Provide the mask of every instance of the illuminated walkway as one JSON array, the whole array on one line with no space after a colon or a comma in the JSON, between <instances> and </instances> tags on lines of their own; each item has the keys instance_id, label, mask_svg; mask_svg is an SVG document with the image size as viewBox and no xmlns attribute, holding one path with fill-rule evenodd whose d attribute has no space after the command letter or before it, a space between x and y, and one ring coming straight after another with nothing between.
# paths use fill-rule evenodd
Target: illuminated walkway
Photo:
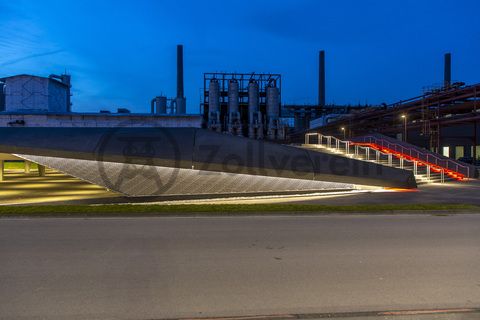
<instances>
[{"instance_id":1,"label":"illuminated walkway","mask_svg":"<svg viewBox=\"0 0 480 320\"><path fill-rule=\"evenodd\" d=\"M77 200L103 198L118 197L116 193L110 192L100 187L69 176L47 169L46 176L39 177L37 171L32 171L28 174L21 170L5 170L5 180L0 183L0 204L21 204Z\"/></svg>"}]
</instances>

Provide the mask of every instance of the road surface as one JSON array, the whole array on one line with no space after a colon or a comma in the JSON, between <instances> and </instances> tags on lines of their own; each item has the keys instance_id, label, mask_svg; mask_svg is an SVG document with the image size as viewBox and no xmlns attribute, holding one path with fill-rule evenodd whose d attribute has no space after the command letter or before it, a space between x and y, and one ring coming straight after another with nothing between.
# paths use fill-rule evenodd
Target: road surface
<instances>
[{"instance_id":1,"label":"road surface","mask_svg":"<svg viewBox=\"0 0 480 320\"><path fill-rule=\"evenodd\" d=\"M161 318L360 311L480 307L480 215L465 215L451 216L416 215L292 217L287 216L194 218L92 218L0 219L0 319L157 319Z\"/></svg>"}]
</instances>

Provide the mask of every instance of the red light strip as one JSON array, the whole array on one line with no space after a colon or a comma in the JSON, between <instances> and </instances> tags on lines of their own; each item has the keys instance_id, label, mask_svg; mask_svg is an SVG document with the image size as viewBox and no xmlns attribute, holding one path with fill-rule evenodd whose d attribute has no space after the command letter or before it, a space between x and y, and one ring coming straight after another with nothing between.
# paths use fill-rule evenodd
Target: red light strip
<instances>
[{"instance_id":1,"label":"red light strip","mask_svg":"<svg viewBox=\"0 0 480 320\"><path fill-rule=\"evenodd\" d=\"M418 166L430 166L431 170L435 172L440 172L444 170L445 174L459 181L465 180L465 175L450 169L445 168L432 163L427 162L411 156L406 154L401 153L395 150L383 147L374 143L364 143L350 142L351 145L356 145L368 147L386 153L392 154L398 158L402 158L411 161L416 161Z\"/></svg>"}]
</instances>

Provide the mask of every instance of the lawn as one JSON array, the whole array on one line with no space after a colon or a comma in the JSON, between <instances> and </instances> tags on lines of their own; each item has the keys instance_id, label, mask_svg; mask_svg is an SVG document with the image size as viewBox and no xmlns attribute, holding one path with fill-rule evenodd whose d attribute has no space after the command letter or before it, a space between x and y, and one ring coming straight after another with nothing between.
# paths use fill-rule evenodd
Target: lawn
<instances>
[{"instance_id":1,"label":"lawn","mask_svg":"<svg viewBox=\"0 0 480 320\"><path fill-rule=\"evenodd\" d=\"M10 170L17 169L22 169L22 171L25 167L24 161L5 161L4 165L5 169L12 169ZM37 164L35 163L31 163L30 167L32 170L36 170L37 168Z\"/></svg>"},{"instance_id":2,"label":"lawn","mask_svg":"<svg viewBox=\"0 0 480 320\"><path fill-rule=\"evenodd\" d=\"M480 212L480 206L457 204L407 204L401 205L397 204L347 205L320 205L298 204L180 204L170 205L150 204L143 205L124 204L111 204L107 205L61 205L29 206L0 206L0 217L15 216L137 216L199 215L215 215L272 214L276 213L289 214L308 214L355 213L390 213L413 212L417 213L426 212L430 213L434 212Z\"/></svg>"}]
</instances>

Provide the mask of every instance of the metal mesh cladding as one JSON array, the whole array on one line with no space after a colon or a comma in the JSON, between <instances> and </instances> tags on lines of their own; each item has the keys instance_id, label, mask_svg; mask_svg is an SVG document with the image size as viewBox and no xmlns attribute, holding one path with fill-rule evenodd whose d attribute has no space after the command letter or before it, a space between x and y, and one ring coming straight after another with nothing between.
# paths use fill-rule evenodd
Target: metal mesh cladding
<instances>
[{"instance_id":1,"label":"metal mesh cladding","mask_svg":"<svg viewBox=\"0 0 480 320\"><path fill-rule=\"evenodd\" d=\"M306 180L243 174L238 174L157 166L95 161L41 156L19 154L17 156L89 182L129 196L191 195L236 193L241 194L248 193L306 191L318 191L354 189L354 184Z\"/></svg>"}]
</instances>

